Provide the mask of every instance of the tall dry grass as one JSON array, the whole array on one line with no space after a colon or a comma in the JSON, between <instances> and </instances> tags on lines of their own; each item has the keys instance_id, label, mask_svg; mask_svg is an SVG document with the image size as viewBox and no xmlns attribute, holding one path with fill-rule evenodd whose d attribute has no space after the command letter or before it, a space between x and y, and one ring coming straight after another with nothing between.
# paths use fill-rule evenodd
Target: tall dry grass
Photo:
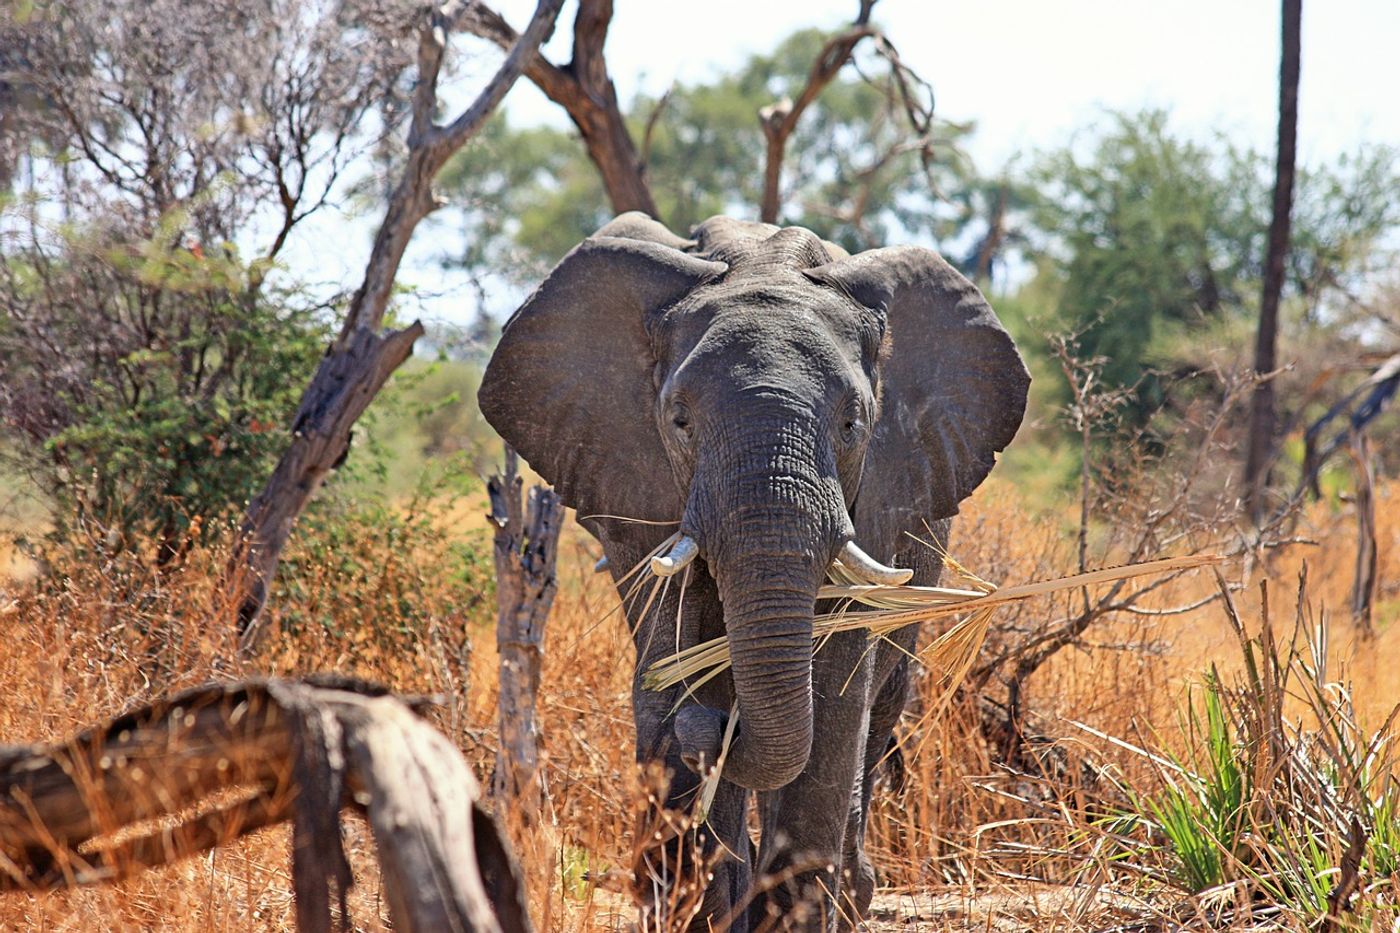
<instances>
[{"instance_id":1,"label":"tall dry grass","mask_svg":"<svg viewBox=\"0 0 1400 933\"><path fill-rule=\"evenodd\" d=\"M194 554L183 568L158 579L96 564L67 566L58 582L8 585L9 601L0 610L0 743L53 739L151 696L215 678L332 670L378 680L398 690L443 694L439 721L487 783L495 752L494 602L462 561L462 547L482 547L479 503L467 501L440 516L453 533L437 539L354 534L332 548L302 547L294 557L297 598L273 606L269 637L257 656L239 660L228 633L209 629L206 611L220 554ZM1103 769L1125 784L1148 787L1152 768L1073 723L1147 747L1184 750L1190 743L1180 715L1189 688L1212 663L1227 677L1239 669L1238 641L1218 601L1179 614L1117 616L1097 623L1028 678L1018 699L1035 731L1064 740L1054 747L1028 746L1019 754L1039 756L1040 778L1006 770L988 710L969 692L935 719L920 715L942 691L939 677L925 673L903 727L902 768L886 770L871 820L871 853L884 886L877 923L900 923L902 928L1093 929L1120 922L1144 901L1130 874L1105 875L1080 894L1057 886L1084 880L1082 858L1068 854L1066 837L1085 828L1067 817L1104 798ZM543 730L548 836L526 869L538 925L544 930L623 929L634 918L622 887L632 862L646 782L633 763L630 708L631 646L609 585L590 571L596 554L586 536L571 527L560 552L561 587L550 625L539 715ZM198 859L137 877L119 887L0 897L0 928L23 930L271 930L292 928L288 833L275 828ZM1359 718L1375 729L1400 696L1400 503L1394 484L1377 491L1382 590L1374 639L1358 639L1347 616L1355 520L1346 511L1319 504L1306 512L1298 536L1313 540L1229 568L1242 618L1259 620L1257 580L1270 579L1277 596L1292 592L1303 561L1309 566L1311 600L1333 614L1330 676L1350 678ZM1033 515L1007 487L992 482L966 505L951 545L959 561L996 582L1028 582L1048 566L1074 570L1074 524L1058 513ZM351 901L357 929L386 926L367 829L352 821L348 847L359 880ZM1190 605L1216 592L1210 574L1181 577L1143 599L1144 608ZM981 692L1004 698L998 674L985 677ZM1017 612L1049 614L1063 607L1031 607Z\"/></svg>"}]
</instances>

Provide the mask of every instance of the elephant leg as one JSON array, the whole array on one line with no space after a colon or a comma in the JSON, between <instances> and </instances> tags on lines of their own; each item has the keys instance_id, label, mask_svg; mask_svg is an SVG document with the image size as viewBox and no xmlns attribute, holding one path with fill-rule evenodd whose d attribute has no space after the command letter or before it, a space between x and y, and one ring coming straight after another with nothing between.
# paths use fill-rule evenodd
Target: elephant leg
<instances>
[{"instance_id":1,"label":"elephant leg","mask_svg":"<svg viewBox=\"0 0 1400 933\"><path fill-rule=\"evenodd\" d=\"M855 930L867 915L876 882L874 869L864 849L864 837L869 796L863 785L856 789L848 818L842 862L842 900L846 908L841 913L838 926L840 930Z\"/></svg>"},{"instance_id":2,"label":"elephant leg","mask_svg":"<svg viewBox=\"0 0 1400 933\"><path fill-rule=\"evenodd\" d=\"M806 770L788 786L760 795L761 834L756 882L759 892L750 909L750 925L755 928L772 927L775 922L788 929L836 930L839 916L856 913L842 878L848 822L860 772L869 725L868 697L875 659L864 632L850 632L831 637L813 659L814 718L819 739Z\"/></svg>"},{"instance_id":3,"label":"elephant leg","mask_svg":"<svg viewBox=\"0 0 1400 933\"><path fill-rule=\"evenodd\" d=\"M712 878L707 887L699 911L690 924L690 930L700 931L727 930L731 933L748 933L745 906L751 887L754 852L747 830L749 791L722 779L706 822L699 831L702 835L714 833L715 844L704 843L704 857Z\"/></svg>"},{"instance_id":4,"label":"elephant leg","mask_svg":"<svg viewBox=\"0 0 1400 933\"><path fill-rule=\"evenodd\" d=\"M676 929L681 919L689 917L687 929L699 932L723 929L736 933L748 933L747 916L744 907L751 883L753 854L746 828L748 790L722 780L705 822L676 837L666 838L665 824L658 821L659 813L652 809L642 830L649 835L660 831L664 839L641 847L633 868L643 913L642 929ZM685 812L690 808L699 780L690 772L676 773L670 785L674 795L665 808Z\"/></svg>"},{"instance_id":5,"label":"elephant leg","mask_svg":"<svg viewBox=\"0 0 1400 933\"><path fill-rule=\"evenodd\" d=\"M644 767L660 765L664 785L640 832L647 839L661 826L661 809L681 813L692 812L701 779L684 764L675 732L676 706L683 688L659 692L643 688L641 677L654 661L723 632L722 612L712 579L697 565L681 596L681 581L674 578L654 601L642 594L625 601L637 654L633 691L637 762ZM690 927L707 931L738 912L749 886L753 856L746 830L748 791L722 780L704 825L676 837L664 836L657 845L643 847L633 868L641 899L657 928L672 928L676 917L694 912ZM728 710L733 701L732 680L718 676L684 703ZM614 546L607 549L615 575L623 575L646 555ZM746 928L742 919L729 929L742 933ZM704 885L697 907L695 885Z\"/></svg>"},{"instance_id":6,"label":"elephant leg","mask_svg":"<svg viewBox=\"0 0 1400 933\"><path fill-rule=\"evenodd\" d=\"M888 642L880 645L876 654L869 727L858 784L852 797L843 856L843 881L848 892L845 898L854 908L855 917L863 918L867 915L877 881L873 867L865 851L869 813L875 780L881 767L891 756L894 729L907 704L911 679L910 658L916 649L920 632L916 625L888 635ZM903 550L896 558L896 564L915 569L914 582L920 585L937 585L942 575L942 563L933 550L921 546ZM948 538L950 525L945 521L936 523L932 529L936 541L943 547Z\"/></svg>"},{"instance_id":7,"label":"elephant leg","mask_svg":"<svg viewBox=\"0 0 1400 933\"><path fill-rule=\"evenodd\" d=\"M909 679L908 656L889 646L883 644L879 651L897 655L897 659L876 694L870 713L870 724L865 743L863 760L858 784L852 797L843 856L843 900L851 906L853 916L843 918L853 929L856 921L867 915L877 881L873 866L865 851L867 826L874 783L881 765L887 760L892 750L893 730L899 719L906 701ZM877 659L877 670L885 666L882 657Z\"/></svg>"}]
</instances>

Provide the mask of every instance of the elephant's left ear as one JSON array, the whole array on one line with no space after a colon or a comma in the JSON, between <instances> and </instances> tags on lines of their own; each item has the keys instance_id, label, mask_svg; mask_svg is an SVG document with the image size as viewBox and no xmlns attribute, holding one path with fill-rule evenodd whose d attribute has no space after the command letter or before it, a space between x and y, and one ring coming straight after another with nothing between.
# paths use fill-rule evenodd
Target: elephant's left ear
<instances>
[{"instance_id":1,"label":"elephant's left ear","mask_svg":"<svg viewBox=\"0 0 1400 933\"><path fill-rule=\"evenodd\" d=\"M936 253L920 247L904 246L873 250L808 271L812 280L835 287L866 307L884 311L892 350L882 369L882 411L869 449L857 509L881 525L895 519L899 528L919 532L920 522L955 515L959 505L985 478L1018 429L1024 413L1030 377L1014 343L979 290Z\"/></svg>"}]
</instances>

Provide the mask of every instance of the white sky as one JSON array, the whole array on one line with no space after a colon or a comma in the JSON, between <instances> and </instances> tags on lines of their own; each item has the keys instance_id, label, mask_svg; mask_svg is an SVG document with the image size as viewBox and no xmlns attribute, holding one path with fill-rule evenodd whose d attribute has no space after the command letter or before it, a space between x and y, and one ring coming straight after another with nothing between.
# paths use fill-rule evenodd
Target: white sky
<instances>
[{"instance_id":1,"label":"white sky","mask_svg":"<svg viewBox=\"0 0 1400 933\"><path fill-rule=\"evenodd\" d=\"M1275 123L1279 45L1279 1L1271 0L881 0L874 14L909 63L933 85L940 114L951 119L977 121L974 155L988 171L1020 149L1060 144L1105 107L1128 110L1152 104L1169 108L1185 131L1225 130L1231 138L1271 152ZM705 4L670 0L618 0L606 53L623 101L640 89L657 95L672 81L701 82L776 44L790 32L810 25L831 30L850 20L858 5L854 0L710 0ZM1400 2L1393 0L1312 0L1304 6L1300 112L1300 154L1305 161L1331 157L1363 140L1400 143ZM514 89L507 106L518 121L567 125L561 113L531 86ZM547 52L556 61L567 60L572 12L568 6ZM529 0L507 0L499 8L516 27L524 27L534 6Z\"/></svg>"},{"instance_id":2,"label":"white sky","mask_svg":"<svg viewBox=\"0 0 1400 933\"><path fill-rule=\"evenodd\" d=\"M980 170L991 172L1019 153L1061 145L1107 109L1168 108L1178 131L1200 137L1222 131L1232 142L1273 153L1280 32L1277 0L881 0L874 13L907 61L933 85L938 112L945 118L978 124L968 148ZM1305 164L1334 158L1366 142L1400 145L1400 0L1312 0L1304 6L1299 129L1300 158ZM857 0L619 0L606 51L623 103L640 90L659 95L672 81L699 82L735 66L800 27L838 28L855 14ZM433 292L420 309L424 315L463 322L476 306L459 274L438 269L435 259L452 233L440 224L420 230L400 280ZM569 126L562 112L522 78L506 101L513 123ZM332 277L343 262L350 282L358 278L376 219L362 218L337 231L347 240L356 228L362 233L334 256L317 256L316 267ZM573 4L567 4L547 53L556 62L568 59ZM535 7L531 0L501 0L498 9L519 30ZM309 242L288 257L295 266L308 250L323 253ZM497 62L482 57L480 72L484 76Z\"/></svg>"}]
</instances>

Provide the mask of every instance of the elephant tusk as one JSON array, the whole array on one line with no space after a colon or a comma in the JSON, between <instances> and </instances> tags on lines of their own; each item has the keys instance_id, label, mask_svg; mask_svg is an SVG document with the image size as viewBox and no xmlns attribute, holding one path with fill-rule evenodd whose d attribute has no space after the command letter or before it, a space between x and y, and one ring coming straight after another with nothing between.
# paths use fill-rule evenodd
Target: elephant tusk
<instances>
[{"instance_id":1,"label":"elephant tusk","mask_svg":"<svg viewBox=\"0 0 1400 933\"><path fill-rule=\"evenodd\" d=\"M846 569L865 582L874 585L898 586L907 583L913 575L913 570L890 567L880 563L860 549L853 540L848 540L843 546L837 559Z\"/></svg>"},{"instance_id":2,"label":"elephant tusk","mask_svg":"<svg viewBox=\"0 0 1400 933\"><path fill-rule=\"evenodd\" d=\"M667 554L653 557L650 564L653 573L660 577L669 577L677 573L694 560L698 553L698 545L693 539L686 535L682 535Z\"/></svg>"}]
</instances>

